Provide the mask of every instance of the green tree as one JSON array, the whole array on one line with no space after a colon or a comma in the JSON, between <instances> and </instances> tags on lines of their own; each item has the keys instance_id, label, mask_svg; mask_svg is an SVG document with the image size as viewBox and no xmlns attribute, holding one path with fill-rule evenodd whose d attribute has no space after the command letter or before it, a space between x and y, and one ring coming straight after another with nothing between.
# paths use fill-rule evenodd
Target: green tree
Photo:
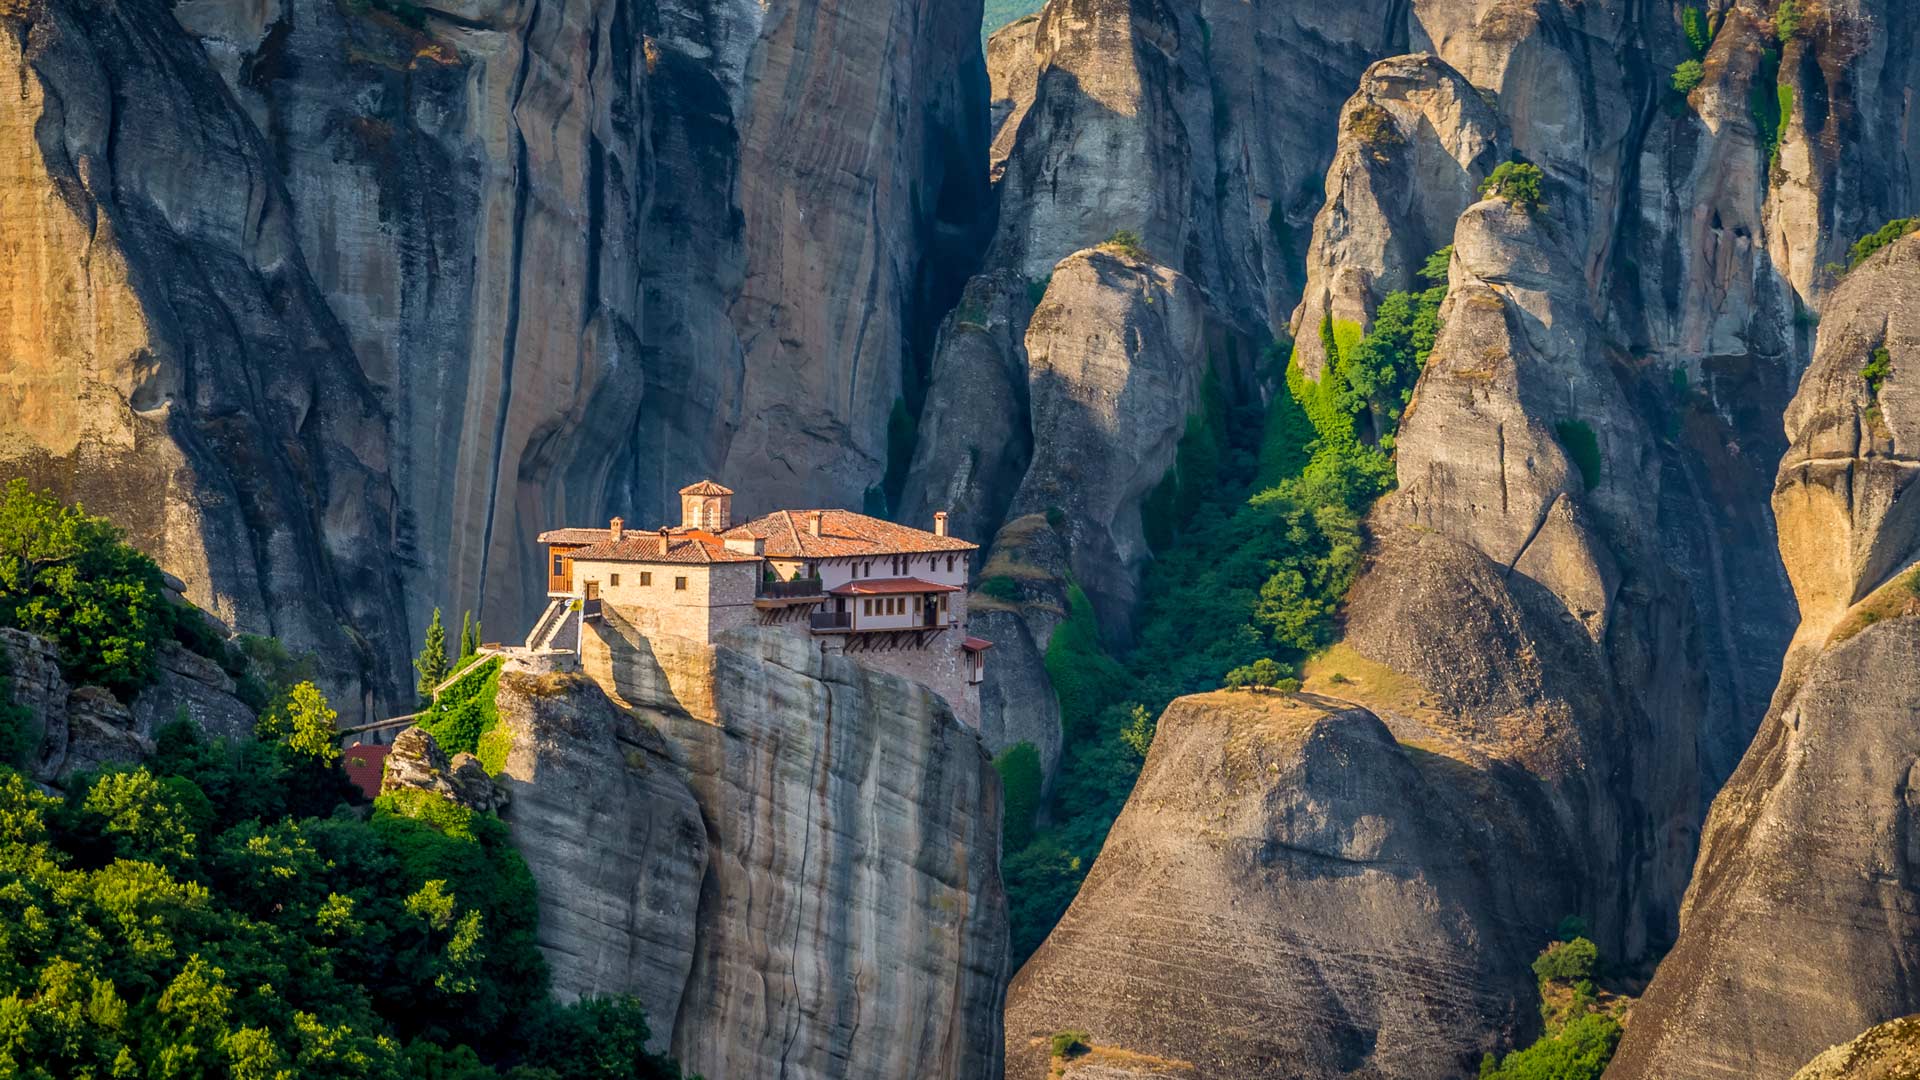
<instances>
[{"instance_id":1,"label":"green tree","mask_svg":"<svg viewBox=\"0 0 1920 1080\"><path fill-rule=\"evenodd\" d=\"M1784 45L1798 34L1802 26L1803 12L1797 0L1781 0L1772 18L1777 40Z\"/></svg>"},{"instance_id":2,"label":"green tree","mask_svg":"<svg viewBox=\"0 0 1920 1080\"><path fill-rule=\"evenodd\" d=\"M476 654L480 643L478 636L478 628L472 613L469 609L463 616L463 627L460 642L459 660L463 662Z\"/></svg>"},{"instance_id":3,"label":"green tree","mask_svg":"<svg viewBox=\"0 0 1920 1080\"><path fill-rule=\"evenodd\" d=\"M1131 708L1129 725L1122 731L1120 737L1127 747L1144 762L1149 754L1152 742L1157 732L1157 722L1153 714L1146 706L1136 704Z\"/></svg>"},{"instance_id":4,"label":"green tree","mask_svg":"<svg viewBox=\"0 0 1920 1080\"><path fill-rule=\"evenodd\" d=\"M1697 6L1689 6L1682 11L1683 28L1690 47L1696 57L1704 58L1713 38L1713 29L1705 12Z\"/></svg>"},{"instance_id":5,"label":"green tree","mask_svg":"<svg viewBox=\"0 0 1920 1080\"><path fill-rule=\"evenodd\" d=\"M1867 364L1862 368L1861 376L1868 388L1870 399L1877 402L1882 388L1892 373L1893 367L1890 349L1883 345L1874 349Z\"/></svg>"},{"instance_id":6,"label":"green tree","mask_svg":"<svg viewBox=\"0 0 1920 1080\"><path fill-rule=\"evenodd\" d=\"M1536 165L1521 161L1508 161L1500 164L1481 185L1480 193L1484 196L1497 197L1520 209L1531 211L1544 207L1542 188L1545 175Z\"/></svg>"},{"instance_id":7,"label":"green tree","mask_svg":"<svg viewBox=\"0 0 1920 1080\"><path fill-rule=\"evenodd\" d=\"M341 758L341 752L338 746L337 714L318 687L313 682L303 682L292 688L280 713L278 736L293 754L324 764L332 764Z\"/></svg>"},{"instance_id":8,"label":"green tree","mask_svg":"<svg viewBox=\"0 0 1920 1080\"><path fill-rule=\"evenodd\" d=\"M1025 847L1032 840L1034 821L1039 808L1041 792L1044 780L1039 752L1032 743L1023 741L1009 748L996 757L994 763L1002 781L1003 799L1003 851L1014 851Z\"/></svg>"},{"instance_id":9,"label":"green tree","mask_svg":"<svg viewBox=\"0 0 1920 1080\"><path fill-rule=\"evenodd\" d=\"M1672 89L1683 96L1688 95L1704 82L1704 67L1700 60L1691 59L1682 62L1676 68L1671 79Z\"/></svg>"},{"instance_id":10,"label":"green tree","mask_svg":"<svg viewBox=\"0 0 1920 1080\"><path fill-rule=\"evenodd\" d=\"M1534 974L1542 981L1574 982L1592 978L1597 968L1598 952L1596 945L1586 937L1577 937L1570 941L1553 943L1537 957L1533 965Z\"/></svg>"},{"instance_id":11,"label":"green tree","mask_svg":"<svg viewBox=\"0 0 1920 1080\"><path fill-rule=\"evenodd\" d=\"M440 609L436 607L430 624L426 632L423 648L414 661L414 665L419 677L417 687L418 693L423 702L432 700L434 689L447 677L449 666L446 651L446 640Z\"/></svg>"},{"instance_id":12,"label":"green tree","mask_svg":"<svg viewBox=\"0 0 1920 1080\"><path fill-rule=\"evenodd\" d=\"M63 670L70 682L101 685L126 698L152 680L159 645L172 636L175 616L156 563L126 543L124 533L106 519L92 516L16 479L0 490L0 623L40 635L58 645Z\"/></svg>"}]
</instances>

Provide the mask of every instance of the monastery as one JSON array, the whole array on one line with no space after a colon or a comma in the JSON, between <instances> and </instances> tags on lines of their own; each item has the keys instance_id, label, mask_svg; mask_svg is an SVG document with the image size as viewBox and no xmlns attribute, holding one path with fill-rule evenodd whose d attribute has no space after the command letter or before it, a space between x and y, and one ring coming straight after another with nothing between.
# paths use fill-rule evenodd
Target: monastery
<instances>
[{"instance_id":1,"label":"monastery","mask_svg":"<svg viewBox=\"0 0 1920 1080\"><path fill-rule=\"evenodd\" d=\"M980 721L979 687L990 642L967 634L970 560L978 545L948 535L946 513L936 513L930 532L839 509L782 510L742 523L732 522L732 491L708 479L681 489L681 522L649 531L629 528L617 517L606 528L563 528L545 532L548 607L525 644L532 653L588 649L602 621L614 618L646 635L664 635L710 643L729 630L755 625L782 627L856 661L921 683L945 698L962 721L977 729Z\"/></svg>"}]
</instances>

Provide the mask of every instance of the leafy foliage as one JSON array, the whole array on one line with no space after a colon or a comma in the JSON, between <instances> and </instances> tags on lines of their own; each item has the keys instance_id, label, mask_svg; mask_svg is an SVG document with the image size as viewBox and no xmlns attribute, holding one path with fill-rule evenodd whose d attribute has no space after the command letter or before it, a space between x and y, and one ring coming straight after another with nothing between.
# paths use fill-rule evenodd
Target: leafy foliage
<instances>
[{"instance_id":1,"label":"leafy foliage","mask_svg":"<svg viewBox=\"0 0 1920 1080\"><path fill-rule=\"evenodd\" d=\"M1584 936L1552 942L1532 964L1540 985L1545 1033L1533 1045L1512 1052L1497 1060L1491 1053L1482 1060L1480 1080L1598 1080L1611 1058L1623 1032L1616 1009L1602 1008L1592 983L1599 970L1598 949Z\"/></svg>"},{"instance_id":2,"label":"leafy foliage","mask_svg":"<svg viewBox=\"0 0 1920 1080\"><path fill-rule=\"evenodd\" d=\"M977 591L996 600L1009 604L1019 604L1022 599L1022 592L1019 583L1010 577L996 575L981 579Z\"/></svg>"},{"instance_id":3,"label":"leafy foliage","mask_svg":"<svg viewBox=\"0 0 1920 1080\"><path fill-rule=\"evenodd\" d=\"M534 882L498 822L426 793L383 800L365 820L344 807L353 790L337 767L284 742L208 743L188 723L163 728L150 764L76 776L63 799L43 794L16 772L0 768L0 974L0 1074L33 1077L413 1078L677 1078L678 1068L645 1052L646 1024L636 1001L624 997L556 1006L547 997L547 973L534 943Z\"/></svg>"},{"instance_id":4,"label":"leafy foliage","mask_svg":"<svg viewBox=\"0 0 1920 1080\"><path fill-rule=\"evenodd\" d=\"M435 689L446 677L449 672L449 664L446 649L446 637L440 609L436 607L425 635L422 649L413 662L418 677L417 692L423 702L431 700ZM466 640L463 633L463 649Z\"/></svg>"},{"instance_id":5,"label":"leafy foliage","mask_svg":"<svg viewBox=\"0 0 1920 1080\"><path fill-rule=\"evenodd\" d=\"M1871 399L1877 402L1882 388L1885 382L1892 372L1892 359L1888 348L1883 345L1874 349L1868 363L1862 368L1861 375L1868 388Z\"/></svg>"},{"instance_id":6,"label":"leafy foliage","mask_svg":"<svg viewBox=\"0 0 1920 1080\"><path fill-rule=\"evenodd\" d=\"M1799 33L1802 25L1803 13L1798 0L1781 0L1773 15L1773 23L1777 39L1783 46Z\"/></svg>"},{"instance_id":7,"label":"leafy foliage","mask_svg":"<svg viewBox=\"0 0 1920 1080\"><path fill-rule=\"evenodd\" d=\"M1749 97L1750 113L1771 170L1778 165L1780 148L1794 107L1794 91L1790 85L1779 82L1780 58L1778 52L1768 49L1763 52L1760 66L1755 75Z\"/></svg>"},{"instance_id":8,"label":"leafy foliage","mask_svg":"<svg viewBox=\"0 0 1920 1080\"><path fill-rule=\"evenodd\" d=\"M498 721L496 702L501 661L497 656L478 664L442 691L419 720L419 725L434 737L439 746L449 754L478 752L482 739L496 728Z\"/></svg>"},{"instance_id":9,"label":"leafy foliage","mask_svg":"<svg viewBox=\"0 0 1920 1080\"><path fill-rule=\"evenodd\" d=\"M291 753L326 765L340 760L341 752L336 743L337 736L336 725L337 715L314 683L302 682L292 687L283 698L261 716L256 726L256 737L281 743Z\"/></svg>"},{"instance_id":10,"label":"leafy foliage","mask_svg":"<svg viewBox=\"0 0 1920 1080\"><path fill-rule=\"evenodd\" d=\"M1700 60L1690 59L1680 63L1675 69L1671 78L1672 89L1684 97L1701 85L1705 77L1704 66Z\"/></svg>"},{"instance_id":11,"label":"leafy foliage","mask_svg":"<svg viewBox=\"0 0 1920 1080\"><path fill-rule=\"evenodd\" d=\"M1139 234L1135 231L1122 229L1117 231L1106 240L1102 246L1111 248L1133 259L1147 261L1150 257Z\"/></svg>"},{"instance_id":12,"label":"leafy foliage","mask_svg":"<svg viewBox=\"0 0 1920 1080\"><path fill-rule=\"evenodd\" d=\"M1083 1030L1073 1029L1055 1033L1049 1040L1050 1053L1054 1057L1071 1057L1086 1053L1090 1048L1091 1036Z\"/></svg>"},{"instance_id":13,"label":"leafy foliage","mask_svg":"<svg viewBox=\"0 0 1920 1080\"><path fill-rule=\"evenodd\" d=\"M1535 165L1522 161L1502 162L1483 182L1480 191L1481 195L1502 198L1511 205L1529 211L1538 210L1544 206L1542 188L1545 174Z\"/></svg>"},{"instance_id":14,"label":"leafy foliage","mask_svg":"<svg viewBox=\"0 0 1920 1080\"><path fill-rule=\"evenodd\" d=\"M1004 795L1003 830L1003 850L1015 850L1025 847L1032 840L1035 817L1038 811L1043 780L1040 755L1032 743L1023 741L1009 748L996 757L994 764L1000 776Z\"/></svg>"},{"instance_id":15,"label":"leafy foliage","mask_svg":"<svg viewBox=\"0 0 1920 1080\"><path fill-rule=\"evenodd\" d=\"M1847 269L1854 269L1878 252L1896 241L1920 228L1920 218L1904 218L1892 220L1875 232L1857 241L1850 249Z\"/></svg>"},{"instance_id":16,"label":"leafy foliage","mask_svg":"<svg viewBox=\"0 0 1920 1080\"><path fill-rule=\"evenodd\" d=\"M105 519L86 514L81 507L67 507L49 493L36 491L17 478L0 491L0 623L39 635L57 644L65 676L72 683L101 685L127 698L149 683L156 673L158 647L174 635L178 611L167 599L158 565L127 543L124 532Z\"/></svg>"},{"instance_id":17,"label":"leafy foliage","mask_svg":"<svg viewBox=\"0 0 1920 1080\"><path fill-rule=\"evenodd\" d=\"M479 622L475 619L472 611L468 610L464 613L459 656L459 661L464 661L475 655L483 642L482 637L483 631Z\"/></svg>"},{"instance_id":18,"label":"leafy foliage","mask_svg":"<svg viewBox=\"0 0 1920 1080\"><path fill-rule=\"evenodd\" d=\"M1537 957L1533 965L1534 974L1542 981L1562 981L1571 982L1593 978L1598 962L1598 947L1586 937L1576 937L1570 941L1553 943Z\"/></svg>"},{"instance_id":19,"label":"leafy foliage","mask_svg":"<svg viewBox=\"0 0 1920 1080\"><path fill-rule=\"evenodd\" d=\"M1704 57L1714 38L1714 29L1705 12L1698 6L1689 6L1682 11L1683 29L1691 49L1696 57Z\"/></svg>"},{"instance_id":20,"label":"leafy foliage","mask_svg":"<svg viewBox=\"0 0 1920 1080\"><path fill-rule=\"evenodd\" d=\"M1328 361L1319 381L1308 380L1295 362L1286 371L1288 389L1266 410L1247 400L1231 401L1210 380L1180 442L1175 466L1147 500L1148 540L1156 554L1142 581L1137 640L1126 654L1115 656L1102 641L1092 606L1080 587L1069 588L1067 616L1049 642L1044 662L1060 702L1064 745L1045 827L1022 848L1009 843L1001 866L1009 897L1012 950L1017 964L1033 952L1068 906L1132 788L1155 735L1155 719L1175 697L1219 689L1232 671L1259 668L1263 686L1288 687L1300 661L1333 641L1338 607L1358 572L1362 550L1361 515L1393 483L1392 439L1414 383L1437 337L1450 251L1441 251L1422 268L1430 288L1387 298L1371 332L1329 320L1321 327Z\"/></svg>"}]
</instances>

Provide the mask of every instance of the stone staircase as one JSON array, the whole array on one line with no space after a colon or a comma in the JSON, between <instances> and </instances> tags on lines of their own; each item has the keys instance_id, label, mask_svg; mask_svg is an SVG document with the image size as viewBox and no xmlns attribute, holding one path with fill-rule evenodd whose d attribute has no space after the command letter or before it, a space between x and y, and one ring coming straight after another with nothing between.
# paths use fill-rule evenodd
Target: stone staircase
<instances>
[{"instance_id":1,"label":"stone staircase","mask_svg":"<svg viewBox=\"0 0 1920 1080\"><path fill-rule=\"evenodd\" d=\"M549 650L574 651L578 646L578 620L571 617L571 599L560 598L551 601L527 639L524 647L530 652Z\"/></svg>"}]
</instances>

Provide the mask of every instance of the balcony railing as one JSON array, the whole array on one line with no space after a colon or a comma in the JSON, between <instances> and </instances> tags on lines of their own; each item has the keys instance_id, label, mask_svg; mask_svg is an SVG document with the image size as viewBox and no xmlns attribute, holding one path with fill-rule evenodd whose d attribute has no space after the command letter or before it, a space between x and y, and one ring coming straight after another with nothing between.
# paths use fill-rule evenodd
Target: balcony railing
<instances>
[{"instance_id":1,"label":"balcony railing","mask_svg":"<svg viewBox=\"0 0 1920 1080\"><path fill-rule=\"evenodd\" d=\"M816 577L787 581L762 579L757 592L758 597L768 599L804 599L824 596L824 584L821 578Z\"/></svg>"},{"instance_id":2,"label":"balcony railing","mask_svg":"<svg viewBox=\"0 0 1920 1080\"><path fill-rule=\"evenodd\" d=\"M819 632L848 631L852 629L853 612L833 612L816 612L810 616L811 629Z\"/></svg>"}]
</instances>

